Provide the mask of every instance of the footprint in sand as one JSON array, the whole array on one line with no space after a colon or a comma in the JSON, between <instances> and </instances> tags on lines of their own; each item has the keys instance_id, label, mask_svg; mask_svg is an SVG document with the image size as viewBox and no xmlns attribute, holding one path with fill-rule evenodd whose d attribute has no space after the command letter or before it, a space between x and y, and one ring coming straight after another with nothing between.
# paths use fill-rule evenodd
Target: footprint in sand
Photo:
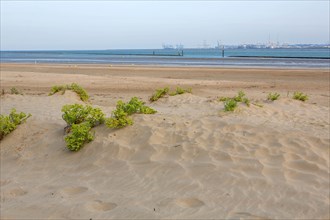
<instances>
[{"instance_id":1,"label":"footprint in sand","mask_svg":"<svg viewBox=\"0 0 330 220\"><path fill-rule=\"evenodd\" d=\"M89 189L86 187L69 187L62 189L61 192L66 195L69 196L77 195L83 193L87 191Z\"/></svg>"},{"instance_id":2,"label":"footprint in sand","mask_svg":"<svg viewBox=\"0 0 330 220\"><path fill-rule=\"evenodd\" d=\"M269 220L269 218L264 217L251 214L247 212L231 212L227 217L227 219L233 219L231 220L242 219L246 219L263 220Z\"/></svg>"},{"instance_id":3,"label":"footprint in sand","mask_svg":"<svg viewBox=\"0 0 330 220\"><path fill-rule=\"evenodd\" d=\"M28 193L27 192L27 191L24 190L20 188L17 188L10 190L8 193L10 196L15 198L16 197L22 196Z\"/></svg>"},{"instance_id":4,"label":"footprint in sand","mask_svg":"<svg viewBox=\"0 0 330 220\"><path fill-rule=\"evenodd\" d=\"M0 180L0 186L4 186L12 182L9 180Z\"/></svg>"},{"instance_id":5,"label":"footprint in sand","mask_svg":"<svg viewBox=\"0 0 330 220\"><path fill-rule=\"evenodd\" d=\"M196 208L204 205L204 202L196 198L178 198L180 199L176 199L175 202L178 206L185 208Z\"/></svg>"},{"instance_id":6,"label":"footprint in sand","mask_svg":"<svg viewBox=\"0 0 330 220\"><path fill-rule=\"evenodd\" d=\"M109 202L105 202L98 200L96 200L94 201L89 204L87 204L87 208L98 211L103 211L103 212L112 210L113 209L117 207L117 205L118 204Z\"/></svg>"}]
</instances>

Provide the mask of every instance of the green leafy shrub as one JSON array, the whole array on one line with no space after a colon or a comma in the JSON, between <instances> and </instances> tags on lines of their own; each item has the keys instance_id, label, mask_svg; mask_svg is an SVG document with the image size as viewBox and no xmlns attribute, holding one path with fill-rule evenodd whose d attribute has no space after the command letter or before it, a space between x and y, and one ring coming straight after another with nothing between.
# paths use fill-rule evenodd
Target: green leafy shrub
<instances>
[{"instance_id":1,"label":"green leafy shrub","mask_svg":"<svg viewBox=\"0 0 330 220\"><path fill-rule=\"evenodd\" d=\"M22 95L24 94L16 88L14 87L12 87L10 91L11 94Z\"/></svg>"},{"instance_id":2,"label":"green leafy shrub","mask_svg":"<svg viewBox=\"0 0 330 220\"><path fill-rule=\"evenodd\" d=\"M171 92L169 92L169 88L168 87L164 87L166 88L156 90L156 92L150 97L150 101L153 102L158 100L158 99L163 97L168 94L168 95L173 96L182 94L187 93L192 93L192 89L190 88L186 89L180 88L182 87L177 87L175 91Z\"/></svg>"},{"instance_id":3,"label":"green leafy shrub","mask_svg":"<svg viewBox=\"0 0 330 220\"><path fill-rule=\"evenodd\" d=\"M243 100L245 97L245 93L243 91L239 91L237 97L236 95L233 99L237 102L243 102Z\"/></svg>"},{"instance_id":4,"label":"green leafy shrub","mask_svg":"<svg viewBox=\"0 0 330 220\"><path fill-rule=\"evenodd\" d=\"M113 113L112 117L106 119L106 126L110 128L122 128L126 126L134 124L132 119L128 117L128 113L127 113L122 109L116 109Z\"/></svg>"},{"instance_id":5,"label":"green leafy shrub","mask_svg":"<svg viewBox=\"0 0 330 220\"><path fill-rule=\"evenodd\" d=\"M87 101L89 99L89 95L87 94L86 89L85 91L82 87L75 83L72 83L69 89L70 89L78 94L82 101Z\"/></svg>"},{"instance_id":6,"label":"green leafy shrub","mask_svg":"<svg viewBox=\"0 0 330 220\"><path fill-rule=\"evenodd\" d=\"M182 87L177 87L175 92L172 92L168 95L173 96L178 95L186 93L192 93L192 89L190 88L186 89L180 88Z\"/></svg>"},{"instance_id":7,"label":"green leafy shrub","mask_svg":"<svg viewBox=\"0 0 330 220\"><path fill-rule=\"evenodd\" d=\"M224 102L232 98L226 97L220 97L218 100L222 102Z\"/></svg>"},{"instance_id":8,"label":"green leafy shrub","mask_svg":"<svg viewBox=\"0 0 330 220\"><path fill-rule=\"evenodd\" d=\"M116 108L112 113L112 117L106 119L106 125L110 128L120 128L124 127L128 125L132 125L133 121L129 116L135 113L148 114L153 114L157 112L157 111L147 106L145 106L143 102L136 97L134 97L127 103L122 102L124 101L119 100L117 103Z\"/></svg>"},{"instance_id":9,"label":"green leafy shrub","mask_svg":"<svg viewBox=\"0 0 330 220\"><path fill-rule=\"evenodd\" d=\"M145 105L141 106L139 113L144 114L153 114L157 113L157 111L147 106L143 106Z\"/></svg>"},{"instance_id":10,"label":"green leafy shrub","mask_svg":"<svg viewBox=\"0 0 330 220\"><path fill-rule=\"evenodd\" d=\"M94 135L90 132L91 128L91 124L88 122L82 122L84 123L76 124L72 124L71 130L70 134L69 134L65 137L65 141L67 145L68 149L69 149L72 151L78 151L81 147L82 149L83 145L93 140L94 139Z\"/></svg>"},{"instance_id":11,"label":"green leafy shrub","mask_svg":"<svg viewBox=\"0 0 330 220\"><path fill-rule=\"evenodd\" d=\"M246 97L245 98L245 93L243 91L239 91L237 96L231 97L233 98L227 97L221 97L217 100L228 103L233 103L232 101L233 99L236 103L236 107L237 105L237 103L240 102L245 103L249 108L250 104L250 100Z\"/></svg>"},{"instance_id":12,"label":"green leafy shrub","mask_svg":"<svg viewBox=\"0 0 330 220\"><path fill-rule=\"evenodd\" d=\"M11 132L16 129L17 125L18 125L26 121L26 119L30 117L32 115L30 114L26 115L24 112L16 113L16 109L12 109L10 114L8 116L2 115L0 115L0 140L4 138L4 136L5 136Z\"/></svg>"},{"instance_id":13,"label":"green leafy shrub","mask_svg":"<svg viewBox=\"0 0 330 220\"><path fill-rule=\"evenodd\" d=\"M242 101L244 103L249 107L250 107L250 100L247 98L243 98Z\"/></svg>"},{"instance_id":14,"label":"green leafy shrub","mask_svg":"<svg viewBox=\"0 0 330 220\"><path fill-rule=\"evenodd\" d=\"M166 88L156 90L154 94L150 97L150 101L152 102L156 101L160 98L161 98L167 94L168 94L169 90L169 88L168 87L164 87Z\"/></svg>"},{"instance_id":15,"label":"green leafy shrub","mask_svg":"<svg viewBox=\"0 0 330 220\"><path fill-rule=\"evenodd\" d=\"M62 91L62 94L64 94L66 90L66 88L67 90L69 86L67 85L57 85L52 87L50 92L49 95L52 95L58 92Z\"/></svg>"},{"instance_id":16,"label":"green leafy shrub","mask_svg":"<svg viewBox=\"0 0 330 220\"><path fill-rule=\"evenodd\" d=\"M308 96L307 95L302 93L303 92L294 92L293 97L293 99L297 100L304 101L308 100Z\"/></svg>"},{"instance_id":17,"label":"green leafy shrub","mask_svg":"<svg viewBox=\"0 0 330 220\"><path fill-rule=\"evenodd\" d=\"M267 100L273 101L277 100L280 96L280 94L279 94L275 92L276 93L269 93L267 97Z\"/></svg>"},{"instance_id":18,"label":"green leafy shrub","mask_svg":"<svg viewBox=\"0 0 330 220\"><path fill-rule=\"evenodd\" d=\"M145 103L137 98L138 97L133 97L128 103L123 105L124 110L130 115L134 113L151 114L153 114L157 112L157 111L149 107L144 105Z\"/></svg>"},{"instance_id":19,"label":"green leafy shrub","mask_svg":"<svg viewBox=\"0 0 330 220\"><path fill-rule=\"evenodd\" d=\"M70 84L72 85L57 85L52 87L50 92L49 95L52 95L58 92L62 91L62 94L64 94L66 90L71 90L75 92L80 98L83 101L88 101L89 97L88 93L79 85L75 83Z\"/></svg>"},{"instance_id":20,"label":"green leafy shrub","mask_svg":"<svg viewBox=\"0 0 330 220\"><path fill-rule=\"evenodd\" d=\"M234 99L231 99L227 100L224 104L224 110L227 111L234 111L237 107L237 101Z\"/></svg>"},{"instance_id":21,"label":"green leafy shrub","mask_svg":"<svg viewBox=\"0 0 330 220\"><path fill-rule=\"evenodd\" d=\"M78 151L84 144L89 142L93 140L94 138L93 134L90 132L91 128L103 123L104 123L105 119L105 115L100 108L94 108L88 105L84 106L79 104L75 104L71 105L66 105L61 108L63 113L62 118L66 121L68 125L66 128L69 133L65 138L66 143L68 148L73 151Z\"/></svg>"},{"instance_id":22,"label":"green leafy shrub","mask_svg":"<svg viewBox=\"0 0 330 220\"><path fill-rule=\"evenodd\" d=\"M88 105L84 106L79 104L75 104L71 105L66 105L62 107L62 111L64 114L62 115L62 119L66 121L68 125L79 124L83 122L89 122L91 126L92 127L97 126L96 125L104 123L105 119L105 115L102 111L102 110L98 108L94 108Z\"/></svg>"}]
</instances>

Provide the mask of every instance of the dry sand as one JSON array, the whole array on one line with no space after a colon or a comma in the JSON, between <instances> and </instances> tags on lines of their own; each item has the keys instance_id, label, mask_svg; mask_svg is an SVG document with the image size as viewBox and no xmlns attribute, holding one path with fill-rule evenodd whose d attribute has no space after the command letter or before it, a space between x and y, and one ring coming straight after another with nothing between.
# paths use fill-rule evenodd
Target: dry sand
<instances>
[{"instance_id":1,"label":"dry sand","mask_svg":"<svg viewBox=\"0 0 330 220\"><path fill-rule=\"evenodd\" d=\"M35 65L1 64L1 89L8 91L13 86L23 91L24 96L6 94L1 97L1 114L8 114L11 108L29 113L33 116L1 141L1 219L153 219L157 218L170 219L329 219L329 70L232 69L137 67L95 65ZM133 115L134 125L118 130L109 129L103 125L94 128L96 139L77 152L70 152L65 146L63 129L66 125L61 116L61 107L66 104L82 103L74 93L68 92L47 97L50 87L56 84L66 84L77 81L91 94L90 104L102 108L109 117L118 99L128 100L131 96L137 96L147 101L154 89L166 86L192 87L194 93L164 98L149 105L159 112L154 115ZM223 103L216 101L218 96L233 96L240 90L244 90L253 103L260 103L264 107L240 105L238 111L231 113L223 113ZM292 93L297 90L307 93L311 99L304 103L291 99ZM281 98L274 102L266 101L267 92L280 92Z\"/></svg>"}]
</instances>

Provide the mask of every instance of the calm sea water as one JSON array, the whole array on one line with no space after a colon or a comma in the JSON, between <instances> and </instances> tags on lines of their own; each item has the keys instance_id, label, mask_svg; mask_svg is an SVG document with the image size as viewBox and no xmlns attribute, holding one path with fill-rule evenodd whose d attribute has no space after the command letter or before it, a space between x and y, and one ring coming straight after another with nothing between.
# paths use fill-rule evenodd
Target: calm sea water
<instances>
[{"instance_id":1,"label":"calm sea water","mask_svg":"<svg viewBox=\"0 0 330 220\"><path fill-rule=\"evenodd\" d=\"M182 51L157 49L138 49L130 50L126 49L124 50L83 50L61 51L0 51L1 57L1 62L30 63L66 63L115 64L146 65L184 66L241 66L264 67L291 67L314 68L329 68L330 62L330 49L225 49L224 58L222 56L222 51L218 49L183 49L183 56L176 55L182 55ZM232 57L234 56L249 56L272 57L274 58L242 57ZM327 59L314 59L316 58L329 58Z\"/></svg>"}]
</instances>

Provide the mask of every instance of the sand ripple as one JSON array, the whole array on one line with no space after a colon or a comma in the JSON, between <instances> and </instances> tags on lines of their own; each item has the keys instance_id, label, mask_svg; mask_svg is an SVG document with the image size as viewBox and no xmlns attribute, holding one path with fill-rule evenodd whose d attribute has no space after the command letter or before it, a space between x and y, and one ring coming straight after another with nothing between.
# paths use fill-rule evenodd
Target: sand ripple
<instances>
[{"instance_id":1,"label":"sand ripple","mask_svg":"<svg viewBox=\"0 0 330 220\"><path fill-rule=\"evenodd\" d=\"M9 106L16 106L18 109L32 113L33 117L3 140L1 144L1 207L2 215L20 218L38 213L39 218L50 216L54 218L193 218L264 219L329 218L329 161L328 108L285 99L274 103L265 102L263 108L240 106L240 111L229 114L218 113L223 109L223 104L218 102L210 102L206 99L191 94L172 97L152 105L160 112L155 115L134 115L134 126L118 130L109 130L103 125L95 128L96 138L79 152L74 153L66 150L63 138L63 123L60 114L61 104L77 101L70 94L66 96L44 97L8 97L3 100L6 107L3 111L9 111ZM103 108L109 111L114 106ZM44 108L35 109L36 105ZM18 206L23 207L17 212Z\"/></svg>"}]
</instances>

